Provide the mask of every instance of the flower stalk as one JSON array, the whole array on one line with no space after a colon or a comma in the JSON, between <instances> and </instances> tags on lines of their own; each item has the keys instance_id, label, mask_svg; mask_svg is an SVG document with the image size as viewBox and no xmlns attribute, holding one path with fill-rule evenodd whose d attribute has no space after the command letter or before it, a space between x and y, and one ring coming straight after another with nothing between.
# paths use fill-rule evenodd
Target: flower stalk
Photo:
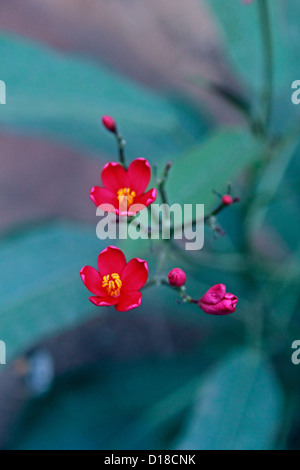
<instances>
[{"instance_id":1,"label":"flower stalk","mask_svg":"<svg viewBox=\"0 0 300 470\"><path fill-rule=\"evenodd\" d=\"M173 165L173 164L170 160L166 165L162 178L157 182L158 188L163 204L168 204L168 200L166 190L166 184L168 179L169 173Z\"/></svg>"},{"instance_id":2,"label":"flower stalk","mask_svg":"<svg viewBox=\"0 0 300 470\"><path fill-rule=\"evenodd\" d=\"M269 0L258 0L258 4L261 27L262 43L263 47L264 73L264 83L262 96L262 100L264 121L266 128L269 126L272 112L273 86L274 76L273 72L274 68L274 59L273 40L270 11Z\"/></svg>"},{"instance_id":3,"label":"flower stalk","mask_svg":"<svg viewBox=\"0 0 300 470\"><path fill-rule=\"evenodd\" d=\"M118 133L117 132L116 136L119 154L119 159L120 163L124 166L125 169L127 169L126 163L125 152L126 142L122 135Z\"/></svg>"}]
</instances>

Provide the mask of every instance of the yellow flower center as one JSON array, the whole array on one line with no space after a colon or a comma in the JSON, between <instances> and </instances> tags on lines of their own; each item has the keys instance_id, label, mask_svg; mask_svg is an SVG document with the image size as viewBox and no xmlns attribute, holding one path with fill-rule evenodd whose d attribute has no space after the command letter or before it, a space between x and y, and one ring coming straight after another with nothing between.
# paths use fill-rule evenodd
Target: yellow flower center
<instances>
[{"instance_id":1,"label":"yellow flower center","mask_svg":"<svg viewBox=\"0 0 300 470\"><path fill-rule=\"evenodd\" d=\"M113 274L104 276L103 279L102 287L106 289L108 294L113 297L117 297L120 296L122 286L122 282L120 278L119 274L115 273Z\"/></svg>"},{"instance_id":2,"label":"yellow flower center","mask_svg":"<svg viewBox=\"0 0 300 470\"><path fill-rule=\"evenodd\" d=\"M123 188L118 191L118 199L120 203L121 206L125 206L127 208L132 205L136 196L136 193L129 188Z\"/></svg>"}]
</instances>

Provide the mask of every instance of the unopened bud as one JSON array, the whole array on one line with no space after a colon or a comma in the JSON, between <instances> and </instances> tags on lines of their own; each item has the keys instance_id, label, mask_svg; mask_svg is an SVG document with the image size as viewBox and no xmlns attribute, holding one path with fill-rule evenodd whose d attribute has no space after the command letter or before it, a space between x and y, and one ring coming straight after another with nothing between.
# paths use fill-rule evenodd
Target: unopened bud
<instances>
[{"instance_id":1,"label":"unopened bud","mask_svg":"<svg viewBox=\"0 0 300 470\"><path fill-rule=\"evenodd\" d=\"M104 116L102 119L103 124L106 129L111 132L116 134L117 132L117 127L116 123L112 117L108 116Z\"/></svg>"},{"instance_id":2,"label":"unopened bud","mask_svg":"<svg viewBox=\"0 0 300 470\"><path fill-rule=\"evenodd\" d=\"M181 287L185 285L186 281L186 275L183 270L179 269L181 268L176 268L171 271L170 272L168 276L169 282L170 285L174 287Z\"/></svg>"},{"instance_id":3,"label":"unopened bud","mask_svg":"<svg viewBox=\"0 0 300 470\"><path fill-rule=\"evenodd\" d=\"M226 286L222 284L212 286L208 291L198 302L199 307L207 314L216 315L227 315L235 312L238 301L238 298L234 295L230 293L227 293Z\"/></svg>"},{"instance_id":4,"label":"unopened bud","mask_svg":"<svg viewBox=\"0 0 300 470\"><path fill-rule=\"evenodd\" d=\"M227 206L229 206L233 204L234 202L233 198L231 197L233 196L228 195L224 195L222 198L222 203Z\"/></svg>"}]
</instances>

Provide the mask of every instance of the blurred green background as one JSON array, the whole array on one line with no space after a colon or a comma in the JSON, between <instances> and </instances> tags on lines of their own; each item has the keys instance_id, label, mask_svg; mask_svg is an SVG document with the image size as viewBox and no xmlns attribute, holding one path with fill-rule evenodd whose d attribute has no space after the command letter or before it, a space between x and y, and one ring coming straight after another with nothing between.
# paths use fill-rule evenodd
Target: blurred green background
<instances>
[{"instance_id":1,"label":"blurred green background","mask_svg":"<svg viewBox=\"0 0 300 470\"><path fill-rule=\"evenodd\" d=\"M254 0L250 6L238 0L130 0L76 2L69 0L48 0L38 5L32 0L11 0L0 4L0 79L7 83L7 104L0 106L1 139L0 162L0 259L2 264L0 290L0 339L7 343L8 366L0 366L0 448L5 449L300 449L300 370L291 362L292 342L300 338L299 305L300 259L299 230L300 176L299 153L300 118L298 107L291 103L291 83L300 76L299 39L300 6L298 0ZM208 226L203 251L191 254L175 248L169 251L164 273L177 266L187 270L189 293L198 298L213 284L223 283L241 299L236 314L228 317L210 317L195 306L177 305L175 295L164 287L145 290L142 308L125 314L92 306L78 273L85 264L95 266L98 254L108 244L97 239L95 208L88 198L91 187L98 184L103 163L117 158L115 143L101 127L101 115L113 115L127 141L127 158L145 157L161 171L168 160L175 162L167 186L170 202L204 203L208 213L219 204L212 190L225 191L230 180L241 203L221 214L218 221L226 231L226 237L216 238ZM118 243L129 259L139 256L147 260L154 275L163 245L125 241ZM263 122L264 107L271 103L271 120ZM273 40L268 50L268 32Z\"/></svg>"}]
</instances>

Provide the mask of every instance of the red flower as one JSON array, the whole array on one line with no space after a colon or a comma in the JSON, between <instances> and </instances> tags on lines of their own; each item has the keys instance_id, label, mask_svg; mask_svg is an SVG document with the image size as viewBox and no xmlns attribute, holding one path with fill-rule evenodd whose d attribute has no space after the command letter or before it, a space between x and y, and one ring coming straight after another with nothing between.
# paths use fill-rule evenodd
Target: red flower
<instances>
[{"instance_id":1,"label":"red flower","mask_svg":"<svg viewBox=\"0 0 300 470\"><path fill-rule=\"evenodd\" d=\"M184 271L179 268L173 268L175 269L171 270L168 276L169 284L174 287L181 287L185 285L187 277Z\"/></svg>"},{"instance_id":2,"label":"red flower","mask_svg":"<svg viewBox=\"0 0 300 470\"><path fill-rule=\"evenodd\" d=\"M156 200L157 194L156 188L146 192L145 191L151 179L151 168L149 162L142 157L133 161L127 171L120 163L109 163L104 166L102 173L102 180L104 187L93 187L91 191L90 197L97 207L101 207L106 212L114 212L118 215L129 216L135 215L143 209L151 204Z\"/></svg>"},{"instance_id":3,"label":"red flower","mask_svg":"<svg viewBox=\"0 0 300 470\"><path fill-rule=\"evenodd\" d=\"M213 287L205 294L203 298L199 300L198 304L201 309L206 313L214 315L225 315L230 314L235 312L237 303L238 303L238 298L232 294L226 292L226 285L220 284Z\"/></svg>"},{"instance_id":4,"label":"red flower","mask_svg":"<svg viewBox=\"0 0 300 470\"><path fill-rule=\"evenodd\" d=\"M125 256L121 250L113 246L110 246L100 253L98 260L98 267L99 271L91 267L87 266L82 269L80 274L84 284L96 297L90 297L90 301L97 306L110 306L114 305L117 311L123 312L131 310L140 306L142 299L142 294L138 291L146 284L148 277L148 265L146 261L136 258L127 263Z\"/></svg>"}]
</instances>

